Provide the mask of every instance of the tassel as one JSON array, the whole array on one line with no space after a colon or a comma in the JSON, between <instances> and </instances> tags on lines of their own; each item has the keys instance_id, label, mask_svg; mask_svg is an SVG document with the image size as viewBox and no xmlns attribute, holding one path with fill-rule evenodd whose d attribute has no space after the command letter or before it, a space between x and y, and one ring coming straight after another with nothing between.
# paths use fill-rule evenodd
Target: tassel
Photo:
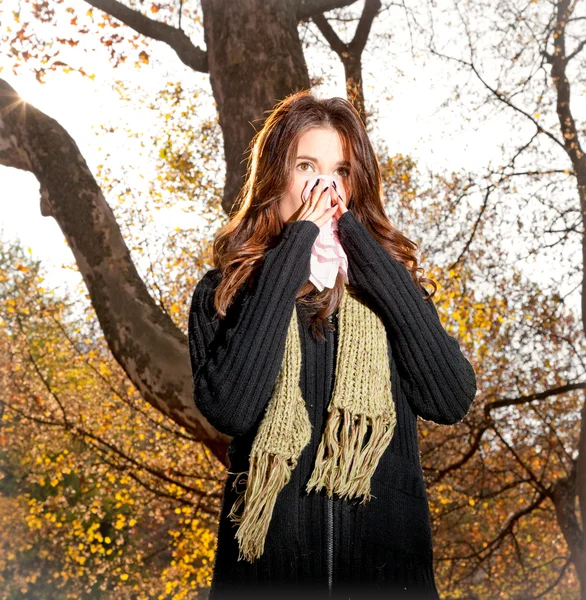
<instances>
[{"instance_id":1,"label":"tassel","mask_svg":"<svg viewBox=\"0 0 586 600\"><path fill-rule=\"evenodd\" d=\"M236 535L240 548L238 560L255 561L264 551L264 543L278 494L290 479L293 468L282 456L265 453L252 455L250 461L250 471L246 488L239 496L235 502L228 516L234 523L239 525ZM244 501L245 507L242 515L235 514ZM236 479L233 486L239 478L243 471Z\"/></svg>"},{"instance_id":2,"label":"tassel","mask_svg":"<svg viewBox=\"0 0 586 600\"><path fill-rule=\"evenodd\" d=\"M337 494L342 498L355 498L363 495L362 503L369 501L372 496L370 492L370 479L378 464L379 459L392 438L396 421L395 411L372 418L362 415L354 415L347 410L335 407L329 413L324 433L320 442L313 473L306 487L307 494L312 490L319 491L325 487L328 495ZM340 441L338 437L340 420L342 420L342 431ZM371 429L370 437L364 446L369 425Z\"/></svg>"}]
</instances>

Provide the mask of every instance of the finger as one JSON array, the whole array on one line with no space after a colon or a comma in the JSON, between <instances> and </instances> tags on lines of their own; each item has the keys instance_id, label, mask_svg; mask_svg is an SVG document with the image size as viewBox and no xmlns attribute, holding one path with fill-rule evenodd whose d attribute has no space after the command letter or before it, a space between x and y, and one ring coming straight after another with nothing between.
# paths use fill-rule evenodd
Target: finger
<instances>
[{"instance_id":1,"label":"finger","mask_svg":"<svg viewBox=\"0 0 586 600\"><path fill-rule=\"evenodd\" d=\"M336 194L337 199L341 200L345 205L345 202L339 191L335 185L334 187Z\"/></svg>"},{"instance_id":2,"label":"finger","mask_svg":"<svg viewBox=\"0 0 586 600\"><path fill-rule=\"evenodd\" d=\"M331 187L332 186L328 185L324 188L323 188L319 196L319 202L321 206L325 205L327 197L328 197L330 190L331 192Z\"/></svg>"},{"instance_id":3,"label":"finger","mask_svg":"<svg viewBox=\"0 0 586 600\"><path fill-rule=\"evenodd\" d=\"M314 197L313 195L310 211L315 212L322 213L325 208L326 199L329 192L330 187L329 185L324 188L316 192L314 190Z\"/></svg>"},{"instance_id":4,"label":"finger","mask_svg":"<svg viewBox=\"0 0 586 600\"><path fill-rule=\"evenodd\" d=\"M336 210L338 209L338 205L334 205L326 210L322 216L314 222L321 228L326 222L328 222L330 218L334 215Z\"/></svg>"},{"instance_id":5,"label":"finger","mask_svg":"<svg viewBox=\"0 0 586 600\"><path fill-rule=\"evenodd\" d=\"M319 182L319 180L316 180L313 185L309 188L307 185L302 192L301 198L303 205L309 205L312 203L314 196L313 194L315 189Z\"/></svg>"},{"instance_id":6,"label":"finger","mask_svg":"<svg viewBox=\"0 0 586 600\"><path fill-rule=\"evenodd\" d=\"M314 205L319 197L320 181L319 177L312 187L310 191L309 198L311 206L312 205ZM317 192L315 191L318 190Z\"/></svg>"},{"instance_id":7,"label":"finger","mask_svg":"<svg viewBox=\"0 0 586 600\"><path fill-rule=\"evenodd\" d=\"M302 209L298 218L305 218L306 215L310 214L315 203L315 197L314 192L319 183L319 178L309 190L305 199L304 200L302 195Z\"/></svg>"},{"instance_id":8,"label":"finger","mask_svg":"<svg viewBox=\"0 0 586 600\"><path fill-rule=\"evenodd\" d=\"M317 203L321 202L325 202L325 200L327 196L331 191L333 189L331 184L329 182L326 186L320 189L320 185L315 192ZM325 182L322 180L319 181L322 185Z\"/></svg>"}]
</instances>

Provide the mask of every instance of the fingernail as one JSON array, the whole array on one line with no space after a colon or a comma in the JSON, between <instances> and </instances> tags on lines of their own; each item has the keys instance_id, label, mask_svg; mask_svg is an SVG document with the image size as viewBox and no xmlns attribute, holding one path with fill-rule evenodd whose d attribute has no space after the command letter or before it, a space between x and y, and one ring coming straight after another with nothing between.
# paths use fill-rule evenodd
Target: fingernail
<instances>
[{"instance_id":1,"label":"fingernail","mask_svg":"<svg viewBox=\"0 0 586 600\"><path fill-rule=\"evenodd\" d=\"M333 181L332 184L335 190L336 189L337 191L337 186L335 181Z\"/></svg>"},{"instance_id":2,"label":"fingernail","mask_svg":"<svg viewBox=\"0 0 586 600\"><path fill-rule=\"evenodd\" d=\"M322 191L322 193L326 191L329 187L329 185L325 187Z\"/></svg>"},{"instance_id":3,"label":"fingernail","mask_svg":"<svg viewBox=\"0 0 586 600\"><path fill-rule=\"evenodd\" d=\"M313 186L312 186L311 190L312 192L314 188L315 190L315 188L319 183L320 179L319 181L319 178L318 178Z\"/></svg>"}]
</instances>

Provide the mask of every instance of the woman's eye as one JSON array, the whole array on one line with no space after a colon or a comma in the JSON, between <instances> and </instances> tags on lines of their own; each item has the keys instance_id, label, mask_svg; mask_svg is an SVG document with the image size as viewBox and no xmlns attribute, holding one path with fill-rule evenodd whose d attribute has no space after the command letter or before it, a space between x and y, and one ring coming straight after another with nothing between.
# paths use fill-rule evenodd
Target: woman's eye
<instances>
[{"instance_id":1,"label":"woman's eye","mask_svg":"<svg viewBox=\"0 0 586 600\"><path fill-rule=\"evenodd\" d=\"M309 170L302 167L309 167L313 166L310 163L306 162L302 162L297 165L297 168L300 168L303 172ZM344 167L342 167L337 171L342 171L342 177L348 177L350 173L348 169Z\"/></svg>"}]
</instances>

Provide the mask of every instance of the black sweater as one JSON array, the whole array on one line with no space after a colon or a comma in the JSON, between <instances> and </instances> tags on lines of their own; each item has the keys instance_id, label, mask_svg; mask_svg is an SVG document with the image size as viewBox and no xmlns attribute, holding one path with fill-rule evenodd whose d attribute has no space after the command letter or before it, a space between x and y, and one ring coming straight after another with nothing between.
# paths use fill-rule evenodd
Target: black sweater
<instances>
[{"instance_id":1,"label":"black sweater","mask_svg":"<svg viewBox=\"0 0 586 600\"><path fill-rule=\"evenodd\" d=\"M221 277L218 269L209 270L194 289L189 318L189 342L194 384L194 403L216 429L234 437L229 449L231 467L226 484L218 538L218 548L210 598L221 597L222 592L247 589L255 593L304 589L317 597L327 597L330 589L341 597L359 598L380 588L404 593L404 597L437 598L432 562L432 546L428 503L421 469L416 426L416 416L446 425L460 421L467 413L476 393L476 377L472 366L462 353L458 341L444 331L432 300L425 300L405 267L391 257L349 210L338 221L339 238L348 256L350 283L360 289L366 302L379 314L388 332L392 390L397 412L396 431L374 474L371 485L374 499L364 505L305 491L324 426L333 387L337 333L324 330L325 341L316 341L303 320L305 308L297 304L302 332L302 390L313 427L311 443L303 451L291 480L278 496L265 545L265 552L256 562L239 561L234 526L225 518L235 498L231 485L235 473L247 469L250 448L279 371L297 291L309 277L310 252L320 228L311 221L293 221L284 228L277 245L266 252L255 286L242 290L221 321L216 315L212 295Z\"/></svg>"}]
</instances>

